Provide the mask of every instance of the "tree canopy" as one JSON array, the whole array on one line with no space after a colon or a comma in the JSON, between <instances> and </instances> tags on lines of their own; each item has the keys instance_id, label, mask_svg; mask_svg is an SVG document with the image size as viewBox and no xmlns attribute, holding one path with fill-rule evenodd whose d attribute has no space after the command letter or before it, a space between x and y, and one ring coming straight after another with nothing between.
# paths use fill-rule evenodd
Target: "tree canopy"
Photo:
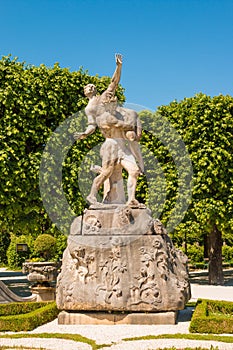
<instances>
[{"instance_id":1,"label":"tree canopy","mask_svg":"<svg viewBox=\"0 0 233 350\"><path fill-rule=\"evenodd\" d=\"M233 98L230 96L225 96L221 95L213 97L200 93L193 97L187 98L180 102L174 101L168 105L159 107L154 117L157 120L165 117L177 131L185 144L191 159L193 170L193 178L192 199L182 223L175 228L174 236L182 241L187 233L191 242L199 239L205 235L209 236L209 248L210 266L214 261L221 264L221 255L222 237L226 240L230 240L230 235L232 238L233 216L233 140L232 136L233 130ZM164 211L162 215L162 219L166 223L171 213L169 207L173 206L176 199L176 188L177 184L174 161L168 159L167 150L156 141L153 145L155 154L157 153L162 161L167 183L167 203ZM212 264L212 272L216 275L218 268L216 264ZM213 278L214 283L219 281Z\"/></svg>"},{"instance_id":2,"label":"tree canopy","mask_svg":"<svg viewBox=\"0 0 233 350\"><path fill-rule=\"evenodd\" d=\"M221 232L228 232L232 230L233 216L233 165L232 161L233 153L233 141L232 137L233 127L233 97L220 95L212 98L203 94L199 94L190 98L186 98L180 102L175 101L167 106L162 106L158 109L158 113L162 116L168 119L181 136L187 148L193 167L193 178L192 201L186 216L186 222L191 225L191 221L198 223L200 231L208 231L215 223Z\"/></svg>"},{"instance_id":3,"label":"tree canopy","mask_svg":"<svg viewBox=\"0 0 233 350\"><path fill-rule=\"evenodd\" d=\"M90 184L90 167L95 161L100 152L96 149L103 139L98 131L81 142L74 143L71 139L75 130L81 131L85 129L86 118L82 111L87 103L83 90L84 86L89 83L94 83L100 93L105 90L110 81L110 77L91 76L81 68L77 71L71 72L66 68L62 68L56 63L51 69L43 65L35 67L7 56L0 60L0 171L1 175L0 194L0 219L1 231L36 235L43 233L51 233L55 228L44 208L39 188L41 158L50 169L50 173L46 173L43 180L48 186L48 198L57 198L57 202L51 202L55 213L59 206L60 191L63 191L72 210L79 216L85 206L85 192ZM148 166L146 176L141 176L137 189L137 197L151 207L153 213L169 227L175 229L173 235L180 245L187 233L191 244L210 232L221 233L225 240L232 241L233 213L233 164L232 160L233 148L233 97L220 95L213 98L201 93L179 102L175 101L166 106L162 106L154 113L145 111L140 114L144 130L141 143L144 148L144 156ZM51 170L60 156L62 171L58 174ZM117 96L120 102L124 101L123 88L119 86ZM62 188L58 192L56 181L62 175ZM191 197L189 185L192 176L193 182ZM48 145L54 152L52 158ZM60 137L65 129L65 137ZM182 215L190 205L184 217ZM88 153L90 157L84 157Z\"/></svg>"},{"instance_id":4,"label":"tree canopy","mask_svg":"<svg viewBox=\"0 0 233 350\"><path fill-rule=\"evenodd\" d=\"M57 62L51 69L42 64L38 67L30 65L7 56L2 58L0 62L0 169L1 176L0 193L0 217L1 227L11 232L37 234L46 232L51 229L52 225L43 207L39 190L39 170L42 153L49 138L53 132L67 117L84 108L87 103L83 90L84 86L89 83L94 83L100 93L105 90L110 81L110 77L91 76L81 68L77 71L71 72L66 68L61 68ZM120 102L124 101L123 90L119 85L117 96Z\"/></svg>"}]
</instances>

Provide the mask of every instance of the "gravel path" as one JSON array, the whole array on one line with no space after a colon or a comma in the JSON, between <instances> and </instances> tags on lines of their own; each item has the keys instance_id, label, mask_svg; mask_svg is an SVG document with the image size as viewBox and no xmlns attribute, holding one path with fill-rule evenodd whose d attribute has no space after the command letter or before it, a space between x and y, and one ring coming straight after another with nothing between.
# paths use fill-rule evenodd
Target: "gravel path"
<instances>
[{"instance_id":1,"label":"gravel path","mask_svg":"<svg viewBox=\"0 0 233 350\"><path fill-rule=\"evenodd\" d=\"M136 337L150 335L168 334L185 333L189 333L188 329L190 322L180 322L175 325L101 325L58 325L57 320L55 320L44 326L39 327L30 333L43 333L47 332L52 333L64 333L79 334L85 337L95 340L97 344L109 344L119 342L126 338Z\"/></svg>"},{"instance_id":2,"label":"gravel path","mask_svg":"<svg viewBox=\"0 0 233 350\"><path fill-rule=\"evenodd\" d=\"M41 339L36 338L18 339L6 339L2 338L1 340L0 338L0 345L3 346L25 346L30 349L31 348L39 348L41 347L50 350L90 350L92 349L90 345L84 343L72 341L73 340L54 339L50 338L50 339L41 338Z\"/></svg>"},{"instance_id":3,"label":"gravel path","mask_svg":"<svg viewBox=\"0 0 233 350\"><path fill-rule=\"evenodd\" d=\"M57 319L45 325L41 326L30 332L32 335L38 333L64 333L79 334L96 341L97 344L110 344L102 349L105 350L154 350L160 347L161 348L175 346L179 348L190 347L194 348L199 346L210 349L211 345L218 347L219 350L224 350L233 349L233 343L229 344L220 342L208 341L202 341L182 339L160 339L136 341L125 341L122 339L150 335L188 333L189 326L192 313L192 308L188 308L179 312L178 323L175 325L115 325L111 326L87 325L58 325ZM56 339L41 339L37 338L17 339L8 339L0 338L0 345L15 346L40 347L53 350L91 350L91 346L84 343L80 343L68 340ZM220 300L228 300L233 301L233 286L212 286L195 284L191 285L192 295L192 300L199 298L206 298ZM11 334L11 332L6 332L3 334Z\"/></svg>"}]
</instances>

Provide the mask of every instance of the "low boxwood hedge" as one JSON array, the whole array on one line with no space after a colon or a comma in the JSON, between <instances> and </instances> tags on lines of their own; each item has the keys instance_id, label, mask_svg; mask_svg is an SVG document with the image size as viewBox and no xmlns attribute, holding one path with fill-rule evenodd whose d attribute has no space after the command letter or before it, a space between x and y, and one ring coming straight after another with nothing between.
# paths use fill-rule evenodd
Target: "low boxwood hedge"
<instances>
[{"instance_id":1,"label":"low boxwood hedge","mask_svg":"<svg viewBox=\"0 0 233 350\"><path fill-rule=\"evenodd\" d=\"M11 302L13 303L0 304L0 316L6 316L23 314L28 313L44 306L48 304L51 304L51 302Z\"/></svg>"},{"instance_id":2,"label":"low boxwood hedge","mask_svg":"<svg viewBox=\"0 0 233 350\"><path fill-rule=\"evenodd\" d=\"M222 301L206 300L199 299L191 320L189 331L193 333L206 333L221 334L226 333L233 334L233 302Z\"/></svg>"},{"instance_id":3,"label":"low boxwood hedge","mask_svg":"<svg viewBox=\"0 0 233 350\"><path fill-rule=\"evenodd\" d=\"M57 317L59 311L58 310L55 302L31 302L27 303L18 303L0 304L0 331L11 331L15 332L22 331L28 331L32 330L37 327L53 320Z\"/></svg>"}]
</instances>

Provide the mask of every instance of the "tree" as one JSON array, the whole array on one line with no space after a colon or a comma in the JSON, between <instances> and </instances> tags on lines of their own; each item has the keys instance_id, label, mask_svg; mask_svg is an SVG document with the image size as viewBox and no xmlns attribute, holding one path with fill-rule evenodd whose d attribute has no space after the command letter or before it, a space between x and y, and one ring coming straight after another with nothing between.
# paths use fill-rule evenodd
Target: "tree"
<instances>
[{"instance_id":1,"label":"tree","mask_svg":"<svg viewBox=\"0 0 233 350\"><path fill-rule=\"evenodd\" d=\"M6 230L2 230L0 236L0 264L4 264L7 263L7 257L6 253L10 243L10 234Z\"/></svg>"},{"instance_id":2,"label":"tree","mask_svg":"<svg viewBox=\"0 0 233 350\"><path fill-rule=\"evenodd\" d=\"M53 132L67 117L84 108L87 102L83 92L84 86L89 83L94 83L100 93L106 89L110 78L106 77L91 76L81 69L72 73L66 68L62 68L56 63L51 69L42 64L38 67L25 64L9 56L1 58L0 65L0 170L1 175L0 194L0 221L2 229L19 234L32 234L35 238L39 233L53 232L55 229L43 207L39 189L39 170L42 153L49 138ZM123 90L120 86L116 92L120 102L124 101ZM71 198L72 203L77 201L76 192ZM64 178L64 187L70 186L65 183L70 180ZM82 200L79 210L83 209L85 204ZM80 159L80 152L76 151L77 155ZM85 142L82 147L85 148Z\"/></svg>"},{"instance_id":3,"label":"tree","mask_svg":"<svg viewBox=\"0 0 233 350\"><path fill-rule=\"evenodd\" d=\"M183 221L176 229L175 233L179 234L187 230L192 236L192 230L195 235L207 235L209 259L209 284L223 284L222 257L222 236L232 234L233 220L233 139L232 135L233 129L233 97L220 95L212 98L200 93L193 97L187 98L180 102L175 101L166 106L161 106L158 110L156 118L166 117L172 125L178 132L181 136L189 152L193 167L193 181L192 200L189 208ZM167 205L162 217L165 223L170 212ZM173 173L168 171L166 174L168 181L175 175L175 169ZM173 203L171 194L168 194L168 202ZM165 163L165 169L169 168Z\"/></svg>"},{"instance_id":4,"label":"tree","mask_svg":"<svg viewBox=\"0 0 233 350\"><path fill-rule=\"evenodd\" d=\"M17 236L13 234L11 234L11 241L6 253L7 257L8 266L11 268L22 268L22 264L28 259L29 259L32 251L33 251L34 241L32 236L30 235L25 235ZM26 251L17 251L17 244L27 244L28 248Z\"/></svg>"}]
</instances>

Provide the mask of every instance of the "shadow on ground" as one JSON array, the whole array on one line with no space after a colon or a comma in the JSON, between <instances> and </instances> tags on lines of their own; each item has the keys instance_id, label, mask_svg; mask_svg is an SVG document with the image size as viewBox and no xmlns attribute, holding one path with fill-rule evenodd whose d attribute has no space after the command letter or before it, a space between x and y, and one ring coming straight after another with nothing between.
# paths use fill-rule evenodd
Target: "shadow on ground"
<instances>
[{"instance_id":1,"label":"shadow on ground","mask_svg":"<svg viewBox=\"0 0 233 350\"><path fill-rule=\"evenodd\" d=\"M189 275L189 279L191 284L208 285L209 285L208 280L208 272L207 270L204 270L200 271L191 271ZM233 286L233 269L227 269L225 270L224 271L224 286Z\"/></svg>"}]
</instances>

